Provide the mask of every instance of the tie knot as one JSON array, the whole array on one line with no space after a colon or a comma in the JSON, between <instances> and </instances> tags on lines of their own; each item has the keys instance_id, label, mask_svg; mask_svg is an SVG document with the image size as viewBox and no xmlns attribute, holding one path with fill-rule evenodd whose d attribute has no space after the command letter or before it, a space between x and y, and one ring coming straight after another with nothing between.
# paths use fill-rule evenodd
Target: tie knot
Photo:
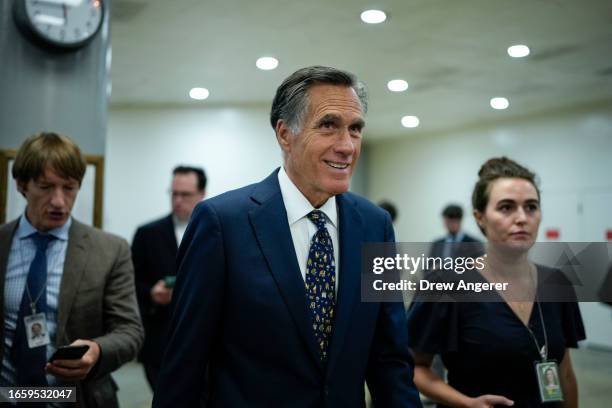
<instances>
[{"instance_id":1,"label":"tie knot","mask_svg":"<svg viewBox=\"0 0 612 408\"><path fill-rule=\"evenodd\" d=\"M325 228L326 219L324 214L322 211L318 210L312 210L307 216L310 221L311 221L316 225L317 229L321 229Z\"/></svg>"},{"instance_id":2,"label":"tie knot","mask_svg":"<svg viewBox=\"0 0 612 408\"><path fill-rule=\"evenodd\" d=\"M46 251L48 244L53 240L57 238L52 235L48 234L43 234L37 232L37 233L33 234L32 237L38 251Z\"/></svg>"}]
</instances>

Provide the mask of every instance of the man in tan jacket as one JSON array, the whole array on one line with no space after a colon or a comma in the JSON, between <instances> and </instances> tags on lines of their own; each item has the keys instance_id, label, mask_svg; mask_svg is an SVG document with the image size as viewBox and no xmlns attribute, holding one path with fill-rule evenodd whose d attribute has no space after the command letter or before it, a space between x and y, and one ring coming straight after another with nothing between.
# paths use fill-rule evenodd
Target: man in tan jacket
<instances>
[{"instance_id":1,"label":"man in tan jacket","mask_svg":"<svg viewBox=\"0 0 612 408\"><path fill-rule=\"evenodd\" d=\"M143 331L136 304L130 248L125 240L85 225L72 218L71 212L85 172L86 165L78 147L67 137L53 133L41 133L27 139L18 151L12 170L19 192L26 198L27 206L21 217L0 227L0 309L4 318L0 331L1 350L0 387L40 386L76 386L78 407L117 407L116 385L110 376L111 372L135 357L143 341ZM66 345L89 347L80 358L48 360L57 348ZM35 339L27 334L36 327L42 334Z\"/></svg>"}]
</instances>

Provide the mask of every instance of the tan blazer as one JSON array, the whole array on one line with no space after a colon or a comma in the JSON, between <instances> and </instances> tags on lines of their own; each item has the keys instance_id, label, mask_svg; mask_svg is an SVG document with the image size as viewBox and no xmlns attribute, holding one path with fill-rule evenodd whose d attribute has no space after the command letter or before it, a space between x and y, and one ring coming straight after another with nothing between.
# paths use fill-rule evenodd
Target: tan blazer
<instances>
[{"instance_id":1,"label":"tan blazer","mask_svg":"<svg viewBox=\"0 0 612 408\"><path fill-rule=\"evenodd\" d=\"M69 344L78 338L95 340L100 346L101 355L97 364L90 373L87 379L77 384L78 407L89 408L118 406L116 396L117 386L109 374L125 363L135 358L142 343L144 335L135 297L134 278L129 246L126 241L118 237L85 225L73 219L69 233L68 244L63 273L60 285L56 339L56 347ZM16 220L0 227L0 314L4 317L4 287L6 271L12 239L18 224ZM4 324L0 324L0 362L4 354Z\"/></svg>"}]
</instances>

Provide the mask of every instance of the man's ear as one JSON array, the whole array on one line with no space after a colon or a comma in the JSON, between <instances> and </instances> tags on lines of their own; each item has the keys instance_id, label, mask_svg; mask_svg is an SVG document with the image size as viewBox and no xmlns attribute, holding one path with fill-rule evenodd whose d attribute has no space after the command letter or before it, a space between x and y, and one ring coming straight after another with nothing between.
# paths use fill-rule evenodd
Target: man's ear
<instances>
[{"instance_id":1,"label":"man's ear","mask_svg":"<svg viewBox=\"0 0 612 408\"><path fill-rule=\"evenodd\" d=\"M291 130L285 121L280 118L277 122L275 129L277 140L280 146L284 153L290 152L291 142L291 138L293 134Z\"/></svg>"},{"instance_id":2,"label":"man's ear","mask_svg":"<svg viewBox=\"0 0 612 408\"><path fill-rule=\"evenodd\" d=\"M17 185L17 189L21 194L24 198L28 198L26 197L27 187L27 183L20 181L17 180L16 183Z\"/></svg>"}]
</instances>

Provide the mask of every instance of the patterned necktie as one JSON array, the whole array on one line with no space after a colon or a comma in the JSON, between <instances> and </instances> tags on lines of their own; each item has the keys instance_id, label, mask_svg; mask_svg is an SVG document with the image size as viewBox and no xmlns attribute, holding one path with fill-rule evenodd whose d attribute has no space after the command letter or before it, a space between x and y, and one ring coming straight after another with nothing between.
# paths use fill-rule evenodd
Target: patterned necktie
<instances>
[{"instance_id":1,"label":"patterned necktie","mask_svg":"<svg viewBox=\"0 0 612 408\"><path fill-rule=\"evenodd\" d=\"M47 307L46 285L47 281L47 259L46 252L49 242L56 238L50 235L43 235L39 233L34 233L32 238L36 246L36 252L28 273L27 279L18 314L15 334L11 352L13 363L16 369L16 386L48 386L44 369L46 361L46 346L41 346L29 349L24 322L24 317L37 313L46 313Z\"/></svg>"},{"instance_id":2,"label":"patterned necktie","mask_svg":"<svg viewBox=\"0 0 612 408\"><path fill-rule=\"evenodd\" d=\"M326 220L325 216L320 210L314 210L306 216L316 225L317 230L312 239L308 259L305 280L308 308L312 318L312 325L319 350L320 358L323 363L327 360L327 351L332 332L335 303L335 263L333 245L331 238L325 226Z\"/></svg>"}]
</instances>

